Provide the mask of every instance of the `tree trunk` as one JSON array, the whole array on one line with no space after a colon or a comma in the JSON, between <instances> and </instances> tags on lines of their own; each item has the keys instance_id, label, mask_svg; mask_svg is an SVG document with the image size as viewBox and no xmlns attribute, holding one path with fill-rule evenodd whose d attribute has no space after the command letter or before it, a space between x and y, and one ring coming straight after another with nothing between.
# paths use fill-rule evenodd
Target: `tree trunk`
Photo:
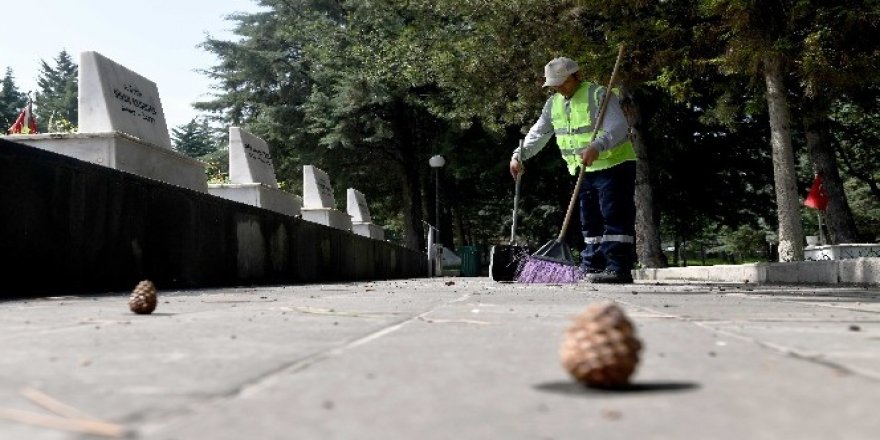
<instances>
[{"instance_id":1,"label":"tree trunk","mask_svg":"<svg viewBox=\"0 0 880 440\"><path fill-rule=\"evenodd\" d=\"M425 232L423 225L423 207L421 177L419 170L425 169L425 164L420 164L416 138L413 132L418 124L409 108L405 104L397 102L394 106L394 133L400 160L400 179L403 208L403 219L405 247L419 251L426 249Z\"/></svg>"},{"instance_id":2,"label":"tree trunk","mask_svg":"<svg viewBox=\"0 0 880 440\"><path fill-rule=\"evenodd\" d=\"M832 244L857 242L858 232L844 189L842 180L837 165L828 122L828 101L823 99L805 97L803 104L803 122L808 150L816 171L822 178L822 185L828 197L828 204L826 212L826 222Z\"/></svg>"},{"instance_id":3,"label":"tree trunk","mask_svg":"<svg viewBox=\"0 0 880 440\"><path fill-rule=\"evenodd\" d=\"M465 230L461 213L460 208L456 207L452 207L452 214L453 226L455 234L456 240L453 241L456 246L457 247L469 244L465 235Z\"/></svg>"},{"instance_id":4,"label":"tree trunk","mask_svg":"<svg viewBox=\"0 0 880 440\"><path fill-rule=\"evenodd\" d=\"M764 57L764 73L767 91L766 96L768 104L774 174L774 181L777 203L777 214L779 225L779 261L796 261L803 260L803 232L800 214L800 204L796 186L794 157L790 129L790 116L786 96L786 90L783 80L781 54L770 53Z\"/></svg>"},{"instance_id":5,"label":"tree trunk","mask_svg":"<svg viewBox=\"0 0 880 440\"><path fill-rule=\"evenodd\" d=\"M681 242L677 234L674 239L673 246L673 266L678 268L679 264L679 258L681 247Z\"/></svg>"},{"instance_id":6,"label":"tree trunk","mask_svg":"<svg viewBox=\"0 0 880 440\"><path fill-rule=\"evenodd\" d=\"M667 268L666 256L662 253L659 229L659 218L655 217L655 212L653 198L653 187L650 156L641 134L642 126L642 117L640 108L633 95L633 90L626 86L621 86L621 107L631 128L631 140L637 157L635 191L636 220L635 224L636 234L636 251L639 263L644 268Z\"/></svg>"},{"instance_id":7,"label":"tree trunk","mask_svg":"<svg viewBox=\"0 0 880 440\"><path fill-rule=\"evenodd\" d=\"M419 178L417 168L411 164L407 165L405 160L400 171L402 193L404 237L406 247L415 250L422 250L426 247L424 240L425 231L422 225L422 209L421 193L419 189Z\"/></svg>"},{"instance_id":8,"label":"tree trunk","mask_svg":"<svg viewBox=\"0 0 880 440\"><path fill-rule=\"evenodd\" d=\"M682 267L688 267L688 259L687 255L688 249L688 239L684 236L681 241L680 248L679 247L680 253L680 259Z\"/></svg>"}]
</instances>

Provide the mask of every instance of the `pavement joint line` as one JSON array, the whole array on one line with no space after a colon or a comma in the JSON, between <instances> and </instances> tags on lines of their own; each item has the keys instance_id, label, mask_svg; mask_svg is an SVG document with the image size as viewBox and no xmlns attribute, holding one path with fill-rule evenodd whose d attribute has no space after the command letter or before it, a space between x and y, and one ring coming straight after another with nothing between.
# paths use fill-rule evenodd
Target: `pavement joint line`
<instances>
[{"instance_id":1,"label":"pavement joint line","mask_svg":"<svg viewBox=\"0 0 880 440\"><path fill-rule=\"evenodd\" d=\"M418 320L443 307L466 300L473 295L467 293L455 299L438 304L423 312L396 322L386 327L354 339L332 348L309 355L283 366L273 369L230 390L209 395L185 404L180 408L164 412L160 422L149 423L145 414L133 414L129 417L144 421L143 427L138 433L146 436L194 413L200 408L207 407L232 399L251 396L270 386L282 376L288 374L303 371L323 361L342 354L349 350L363 345L395 332L407 324Z\"/></svg>"},{"instance_id":2,"label":"pavement joint line","mask_svg":"<svg viewBox=\"0 0 880 440\"><path fill-rule=\"evenodd\" d=\"M409 323L424 317L438 309L447 305L467 299L471 294L466 294L461 297L451 301L438 304L428 310L418 314L401 320L388 326L330 349L313 354L270 372L248 383L244 383L235 390L220 397L246 397L260 391L280 376L289 373L302 371L322 361L341 354L348 350L364 345L396 331Z\"/></svg>"},{"instance_id":3,"label":"pavement joint line","mask_svg":"<svg viewBox=\"0 0 880 440\"><path fill-rule=\"evenodd\" d=\"M880 375L876 372L859 368L848 367L832 361L822 358L821 355L813 355L801 352L791 348L756 339L756 338L736 333L732 331L714 327L710 325L726 322L733 323L744 323L755 322L751 320L733 321L715 321L697 320L678 315L670 315L668 316L691 324L713 333L737 339L754 344L760 347L775 351L792 358L809 362L829 368L837 372L861 377L875 381L880 381ZM659 315L666 315L663 313L655 310L648 306L644 306L631 303L624 301L617 301L630 307L637 308L649 311Z\"/></svg>"},{"instance_id":4,"label":"pavement joint line","mask_svg":"<svg viewBox=\"0 0 880 440\"><path fill-rule=\"evenodd\" d=\"M880 374L872 371L859 368L848 367L824 358L820 355L805 353L792 348L757 339L753 337L744 335L728 330L712 327L705 322L697 321L689 321L697 326L717 334L738 339L742 341L749 342L761 347L773 350L792 358L806 361L829 368L837 372L854 375L875 381L880 381ZM751 322L749 321L739 321L742 322Z\"/></svg>"},{"instance_id":5,"label":"pavement joint line","mask_svg":"<svg viewBox=\"0 0 880 440\"><path fill-rule=\"evenodd\" d=\"M28 335L47 335L74 330L84 330L91 331L94 325L127 325L122 321L113 323L109 322L104 323L102 322L79 322L72 324L67 324L60 326L38 331L28 331ZM0 336L0 341L5 340L10 340L19 337L19 335L14 333L5 333Z\"/></svg>"},{"instance_id":6,"label":"pavement joint line","mask_svg":"<svg viewBox=\"0 0 880 440\"><path fill-rule=\"evenodd\" d=\"M829 324L867 324L880 323L880 321L870 320L859 320L844 318L818 319L726 319L716 319L693 317L686 315L680 315L682 316L670 317L689 322L700 322L708 325L715 324L728 324L771 323L806 323ZM653 318L658 316L649 316Z\"/></svg>"},{"instance_id":7,"label":"pavement joint line","mask_svg":"<svg viewBox=\"0 0 880 440\"><path fill-rule=\"evenodd\" d=\"M642 317L672 319L677 319L681 320L683 318L679 315L671 314L656 310L649 306L641 305L630 302L617 299L613 299L613 297L609 297L614 301L625 305L629 308L640 309L643 311L646 311L652 315L641 315L631 314L631 316L638 317Z\"/></svg>"},{"instance_id":8,"label":"pavement joint line","mask_svg":"<svg viewBox=\"0 0 880 440\"><path fill-rule=\"evenodd\" d=\"M845 306L826 304L810 302L796 301L781 301L784 302L805 305L821 307L859 312L874 314L880 314L880 310L874 310L862 309Z\"/></svg>"}]
</instances>

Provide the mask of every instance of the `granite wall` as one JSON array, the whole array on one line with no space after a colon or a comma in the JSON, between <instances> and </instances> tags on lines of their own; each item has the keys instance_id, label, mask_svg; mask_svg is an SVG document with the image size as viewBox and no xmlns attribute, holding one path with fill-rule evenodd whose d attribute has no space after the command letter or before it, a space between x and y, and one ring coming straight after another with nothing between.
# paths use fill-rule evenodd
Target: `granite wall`
<instances>
[{"instance_id":1,"label":"granite wall","mask_svg":"<svg viewBox=\"0 0 880 440\"><path fill-rule=\"evenodd\" d=\"M0 297L38 296L129 291L142 279L152 279L161 290L190 288L270 284L290 284L421 277L426 275L426 256L421 252L205 194L0 139L0 271Z\"/></svg>"}]
</instances>

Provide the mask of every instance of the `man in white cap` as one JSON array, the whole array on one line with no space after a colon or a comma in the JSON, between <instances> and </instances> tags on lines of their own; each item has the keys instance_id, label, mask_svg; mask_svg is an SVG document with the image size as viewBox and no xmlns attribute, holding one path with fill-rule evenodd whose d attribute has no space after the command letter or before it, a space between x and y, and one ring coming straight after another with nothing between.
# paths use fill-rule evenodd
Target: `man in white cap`
<instances>
[{"instance_id":1,"label":"man in white cap","mask_svg":"<svg viewBox=\"0 0 880 440\"><path fill-rule=\"evenodd\" d=\"M538 153L554 134L561 153L570 174L577 176L579 167L584 167L584 175L579 194L580 216L585 247L581 255L581 268L587 273L586 279L595 283L632 283L631 271L635 262L635 153L628 137L629 128L615 93L611 93L603 123L595 139L592 136L605 88L581 79L578 64L570 58L560 57L552 60L545 66L545 81L542 87L549 87L556 92L546 102L539 118L529 131L521 147L515 150L510 162L510 172L515 177L524 170L522 162Z\"/></svg>"}]
</instances>

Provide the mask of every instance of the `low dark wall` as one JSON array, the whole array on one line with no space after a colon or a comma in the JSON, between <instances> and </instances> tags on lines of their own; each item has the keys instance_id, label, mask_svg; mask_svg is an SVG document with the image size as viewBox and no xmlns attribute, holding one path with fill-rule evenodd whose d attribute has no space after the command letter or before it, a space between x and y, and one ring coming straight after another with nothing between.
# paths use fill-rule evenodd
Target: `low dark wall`
<instances>
[{"instance_id":1,"label":"low dark wall","mask_svg":"<svg viewBox=\"0 0 880 440\"><path fill-rule=\"evenodd\" d=\"M152 279L160 289L319 282L420 277L426 274L426 256L420 252L204 194L0 139L0 272L0 297L129 291L142 279Z\"/></svg>"}]
</instances>

